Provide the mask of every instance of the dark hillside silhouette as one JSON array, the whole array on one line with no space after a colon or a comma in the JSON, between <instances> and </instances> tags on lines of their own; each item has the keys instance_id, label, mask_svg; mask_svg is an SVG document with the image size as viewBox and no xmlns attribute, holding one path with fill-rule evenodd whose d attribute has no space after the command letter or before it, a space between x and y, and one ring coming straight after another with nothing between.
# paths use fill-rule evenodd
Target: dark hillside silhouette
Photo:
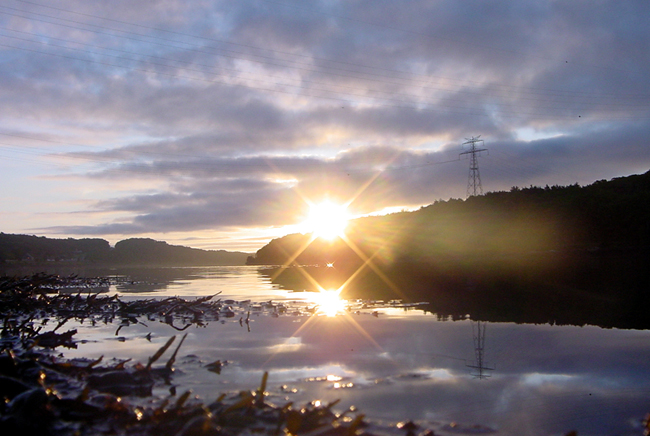
<instances>
[{"instance_id":1,"label":"dark hillside silhouette","mask_svg":"<svg viewBox=\"0 0 650 436\"><path fill-rule=\"evenodd\" d=\"M108 241L101 239L55 239L26 235L20 235L0 233L0 262L85 262L102 262L107 261L111 250Z\"/></svg>"},{"instance_id":2,"label":"dark hillside silhouette","mask_svg":"<svg viewBox=\"0 0 650 436\"><path fill-rule=\"evenodd\" d=\"M146 265L187 266L192 265L244 265L248 254L240 252L229 252L222 250L203 250L180 246L169 245L165 242L138 238L124 240L117 243L112 249L108 242L102 239L55 239L26 235L19 235L0 233L0 264L69 264L73 263L87 264L141 266Z\"/></svg>"},{"instance_id":3,"label":"dark hillside silhouette","mask_svg":"<svg viewBox=\"0 0 650 436\"><path fill-rule=\"evenodd\" d=\"M438 201L417 211L358 219L350 223L348 234L353 246L390 263L398 259L412 261L436 261L461 257L457 260L531 254L558 252L565 253L647 249L650 245L650 171L646 174L596 182L583 188L577 185L548 187L513 188L508 192L495 192L462 200ZM309 240L310 235L293 234L273 240L248 260L249 264L284 265L297 252L301 251L293 263L302 265L319 264L340 260L355 262L354 249L341 240L331 243L316 240L303 251L298 249Z\"/></svg>"},{"instance_id":4,"label":"dark hillside silhouette","mask_svg":"<svg viewBox=\"0 0 650 436\"><path fill-rule=\"evenodd\" d=\"M148 264L171 265L244 265L248 254L240 252L229 252L222 250L203 250L187 247L170 245L165 242L144 238L132 238L116 243L113 253L113 263L129 265Z\"/></svg>"}]
</instances>

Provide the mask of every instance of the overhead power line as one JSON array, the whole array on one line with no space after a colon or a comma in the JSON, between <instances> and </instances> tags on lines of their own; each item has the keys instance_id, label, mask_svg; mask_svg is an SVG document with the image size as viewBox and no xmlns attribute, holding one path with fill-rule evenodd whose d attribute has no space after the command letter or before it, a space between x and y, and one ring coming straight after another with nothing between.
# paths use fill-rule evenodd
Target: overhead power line
<instances>
[{"instance_id":1,"label":"overhead power line","mask_svg":"<svg viewBox=\"0 0 650 436\"><path fill-rule=\"evenodd\" d=\"M186 60L178 60L126 50L119 49L74 41L10 29L5 29L12 32L40 37L41 41L2 34L4 37L49 47L56 47L68 50L138 62L146 62L140 59L135 59L98 52L90 51L64 45L52 44L49 40L59 41L104 50L154 59L158 59L179 64L186 64ZM299 83L312 84L334 88L338 88L360 92L379 94L392 95L399 97L419 99L422 104L422 95L410 94L372 89L362 89L355 87L328 83L312 80L301 79ZM629 110L646 110L648 105L646 101L627 102L620 102L586 101L577 103L584 109L598 107L623 107ZM237 69L192 62L192 64L209 69L217 68L221 71L227 71L235 73L238 77L254 75ZM148 62L151 64L197 72L204 74L208 73L219 76L223 74L192 68L186 66L170 65ZM269 80L260 80L257 74L254 79L247 80L267 82L284 86L306 89L314 89L303 85L295 85L287 83L270 82ZM554 102L560 104L556 99L544 99L519 96L519 100L543 102ZM446 107L467 108L475 104L469 101L467 106L457 106L446 103L442 104L438 101L428 101L429 104L434 104ZM561 106L555 105L550 106L544 105L535 107L542 109L551 109L556 113L561 108L566 109L566 103L562 102ZM426 86L424 87L417 86L416 88L424 90L449 93L449 89ZM486 95L479 91L459 90L455 93L474 95ZM404 86L404 84L393 82L373 79L371 80L394 85ZM456 97L450 99L446 97L444 101L463 101ZM212 55L213 53L200 50L190 50ZM349 94L354 96L369 97L365 94ZM340 92L327 89L319 89L325 92ZM499 103L491 103L496 107L506 105ZM528 113L518 111L515 113L524 115ZM265 75L265 77L277 78L273 75ZM364 79L354 76L345 76L355 78ZM395 101L405 102L403 99ZM48 42L41 40L47 38Z\"/></svg>"},{"instance_id":2,"label":"overhead power line","mask_svg":"<svg viewBox=\"0 0 650 436\"><path fill-rule=\"evenodd\" d=\"M564 58L545 56L541 56L538 54L516 50L502 48L475 42L434 35L409 29L363 20L342 15L323 12L314 9L271 0L259 0L264 2L278 5L290 8L307 11L318 14L337 18L352 22L358 23L405 33L421 36L430 39L434 39L456 43L502 53L514 54L531 58L554 61L562 64L568 62ZM574 64L592 68L631 73L635 74L638 72L620 68L591 64L580 62L574 62ZM23 2L37 4L24 0L16 0Z\"/></svg>"},{"instance_id":3,"label":"overhead power line","mask_svg":"<svg viewBox=\"0 0 650 436\"><path fill-rule=\"evenodd\" d=\"M403 28L350 17L339 14L333 14L319 11L313 8L309 8L271 0L260 0L265 2L295 9L307 11L318 14L337 18L348 21L425 37L431 39L437 39L504 53L521 55L527 57L566 63L565 59L540 55L533 53L501 48L470 41L465 41L453 38L438 36ZM158 27L154 27L80 12L26 0L14 0L18 2L68 13L122 24L134 26L181 36L189 37L261 50L292 56L300 57L354 66L364 66L360 64L313 56L264 48L247 44L237 43L231 41L184 32L180 32ZM575 62L575 64L593 68L633 73L637 72L619 68ZM384 68L377 68L385 71L400 73L407 73L399 70ZM377 69L376 67L369 67L365 67Z\"/></svg>"},{"instance_id":4,"label":"overhead power line","mask_svg":"<svg viewBox=\"0 0 650 436\"><path fill-rule=\"evenodd\" d=\"M227 40L180 32L158 27L153 27L135 23L59 8L23 0L14 0L63 12L126 25L151 30L212 42L243 47L270 53L282 54L288 56L341 64L374 70L408 75L411 82L416 76L412 72L385 68L318 57L296 53L287 52L234 42ZM636 94L626 94L600 93L565 90L556 90L500 84L492 84L489 86L495 86L520 92L524 90L533 90L545 93L560 93L567 96L572 95L595 96L599 98L605 96L622 97L640 99L648 96ZM190 45L183 41L173 40L145 34L141 34L105 26L84 22L77 21L40 13L18 9L6 6L0 6L6 9L72 23L85 25L107 30L169 42L180 43ZM446 82L471 83L485 87L485 82L479 82L453 77L447 77L431 75L424 76L429 83L432 78L438 78ZM233 52L241 55L261 57L278 61L275 57L268 57L249 53ZM375 75L381 77L396 79L401 78L360 71L353 71L357 73ZM35 18L16 15L23 18L36 20L51 24L66 26L60 23L40 20ZM348 70L320 65L319 67L350 72L352 71ZM82 29L87 31L98 32L90 29ZM15 15L7 12L2 12L11 15ZM108 34L114 37L119 35ZM306 64L302 64L312 66L314 64ZM152 41L141 41L150 43ZM294 63L296 61L286 61Z\"/></svg>"},{"instance_id":5,"label":"overhead power line","mask_svg":"<svg viewBox=\"0 0 650 436\"><path fill-rule=\"evenodd\" d=\"M463 107L452 106L445 104L436 104L437 107L419 107L420 102L415 102L379 97L374 97L348 93L341 97L334 95L320 95L303 92L293 92L281 89L276 89L249 85L211 78L195 77L164 72L143 68L127 67L133 71L152 73L171 78L212 83L216 83L262 91L292 95L298 95L341 102L351 105L355 105L359 102L350 98L355 97L371 100L383 101L380 106L390 107L428 112L441 112L469 116L492 117L492 113L451 110L450 107L463 110ZM24 51L107 66L123 68L128 68L119 64L48 52L5 44L0 44L1 47L11 48ZM519 118L523 115L542 117L546 119L565 120L570 116L552 116L536 113L528 113L520 111L501 111L500 115L505 118ZM277 83L271 84L289 87L307 91L332 92L327 90L314 89L302 86ZM646 119L646 117L634 117L627 116L613 119ZM264 80L254 80L259 82Z\"/></svg>"},{"instance_id":6,"label":"overhead power line","mask_svg":"<svg viewBox=\"0 0 650 436\"><path fill-rule=\"evenodd\" d=\"M432 103L437 107L419 107L423 102L414 102L382 97L376 97L360 94L340 93L343 97L332 95L318 95L302 92L293 92L280 89L267 88L223 80L181 75L143 68L129 67L114 63L48 52L5 44L0 44L0 46L35 53L90 63L128 69L141 72L150 73L172 78L210 83L217 83L263 91L291 95L298 95L342 102L351 105L355 105L360 102L350 99L355 97L370 100L379 101L382 106L430 112L442 112L468 116L492 117L492 113L479 112L455 111L448 108L463 109L465 107L446 104ZM545 114L520 111L500 111L500 115L505 118L519 118L523 115L541 117L545 119L565 120L572 116L568 114L564 116L553 116ZM315 89L304 86L270 82L274 85L295 88L299 90L333 93L329 90ZM637 117L631 116L613 117L609 119L645 119L648 117ZM105 54L104 56L118 58L131 61L142 62L138 60ZM63 47L67 49L88 52L84 50ZM253 82L266 82L268 81L257 79ZM159 64L160 66L173 67L165 64ZM87 53L94 54L92 51Z\"/></svg>"},{"instance_id":7,"label":"overhead power line","mask_svg":"<svg viewBox=\"0 0 650 436\"><path fill-rule=\"evenodd\" d=\"M382 106L421 111L431 111L470 116L492 117L492 114L482 111L476 112L474 102L464 105L449 102L464 102L456 96L452 98L437 96L438 100L434 101L423 100L421 95L406 94L387 91L328 84L321 82L301 79L301 85L273 82L263 79L243 79L255 83L270 83L274 86L296 89L297 93L283 89L271 89L264 87L238 83L233 84L231 80L221 80L166 73L159 71L134 67L91 59L81 58L4 44L5 47L47 55L122 68L129 68L134 71L158 74L177 79L210 82L245 87L249 89L337 101L350 105L361 103L358 99L368 100ZM512 108L506 103L489 103L492 108L503 106L498 114L506 118L519 118L523 116L531 116L548 119L558 120L572 118L578 113L600 107L616 109L625 108L626 112L647 110L647 100L637 100L636 103L621 101L621 96L616 97L617 101L581 101L574 95L570 106L556 98L569 98L570 94L548 94L551 100L521 96L516 96L517 100L527 100L553 103L553 105L534 105L545 112L536 112L524 111ZM415 85L421 89L437 92L477 95L486 97L491 96L492 90L476 90L456 89ZM92 56L100 55L131 62L145 62L140 59L135 59L57 45L40 41L31 41L23 39L24 41L87 53ZM416 82L411 81L404 83L393 82L393 80L405 80L407 79L390 77L391 80L385 80L338 73L327 72L331 75L351 77L356 79L373 81L395 85L412 87ZM131 39L147 44L170 45L110 33L64 25L64 26L91 32L100 33L116 37ZM87 23L82 23L57 17L50 17L53 19L66 21L128 34L135 33ZM648 118L644 116L610 114L606 115L611 119L639 120ZM211 72L189 68L185 66L169 65L149 62L149 64L198 72L202 74L209 74ZM343 89L358 89L360 93L316 88L304 85L314 84ZM218 56L224 56L223 54L184 47L173 46L173 47ZM183 61L134 53L138 56L161 59L176 63L183 63ZM389 97L373 96L372 94L394 95L408 99L416 98L415 101ZM219 67L220 70L232 71L239 76L248 74L238 70ZM44 36L41 38L62 40L70 43L91 46L93 45ZM104 47L96 47L102 50L112 50L126 53L128 51ZM603 96L583 94L580 98L600 98ZM307 70L313 74L318 71L299 67L288 67ZM159 39L149 35L135 34L141 37ZM185 41L164 40L189 45ZM47 21L43 22L59 26L63 24ZM212 72L214 76L232 77ZM370 73L354 71L355 74L368 74ZM19 16L26 19L35 19L32 17ZM21 39L7 35L3 35L10 38ZM286 68L286 65L273 64ZM247 57L249 54L238 53ZM238 59L252 60L245 57ZM7 30L18 33L11 28ZM33 12L21 11L30 14ZM201 65L208 68L212 66ZM134 26L139 25L127 23Z\"/></svg>"},{"instance_id":8,"label":"overhead power line","mask_svg":"<svg viewBox=\"0 0 650 436\"><path fill-rule=\"evenodd\" d=\"M267 163L246 162L253 158L238 158L227 160L221 162L209 160L209 156L200 156L178 153L155 152L143 150L133 151L142 157L152 159L158 158L169 159L156 161L148 160L135 160L125 163L118 158L99 154L102 152L76 152L54 153L50 150L39 147L20 147L19 145L0 142L2 148L23 154L75 159L92 162L107 163L114 163L126 166L137 166L157 164L165 164L173 160L176 169L193 169L203 167L218 171L218 167L222 167L230 171L248 168L278 168L282 171L290 172L291 168L305 170L305 168L300 168L301 164L292 159L286 163L287 169L282 162L274 161L272 167ZM322 160L316 161L310 166L330 171L338 171L342 173L376 173L398 171L445 164L459 161L458 157L450 160L436 161L429 161L419 164L391 165L380 168L360 168L358 163L353 166L344 165L339 162ZM22 135L0 132L0 135L50 143L80 147L92 147L82 144L74 144Z\"/></svg>"}]
</instances>

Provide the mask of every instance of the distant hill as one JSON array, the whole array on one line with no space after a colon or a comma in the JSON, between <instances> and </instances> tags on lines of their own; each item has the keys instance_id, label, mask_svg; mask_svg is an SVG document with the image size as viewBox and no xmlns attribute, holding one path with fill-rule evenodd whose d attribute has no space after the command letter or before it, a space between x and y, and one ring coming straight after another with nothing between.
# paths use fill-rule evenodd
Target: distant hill
<instances>
[{"instance_id":1,"label":"distant hill","mask_svg":"<svg viewBox=\"0 0 650 436\"><path fill-rule=\"evenodd\" d=\"M230 252L222 250L203 250L180 246L169 245L165 242L144 238L136 238L119 241L113 249L106 240L100 239L57 239L27 235L21 235L0 233L0 263L10 264L15 263L36 263L40 264L69 263L112 265L149 265L174 266L205 265L244 265L249 253L237 252Z\"/></svg>"},{"instance_id":2,"label":"distant hill","mask_svg":"<svg viewBox=\"0 0 650 436\"><path fill-rule=\"evenodd\" d=\"M237 252L230 252L222 250L204 250L181 246L177 246L169 245L165 242L148 239L133 238L121 241L115 244L113 252L114 262L129 265L141 263L144 258L147 263L167 265L244 265L249 253Z\"/></svg>"}]
</instances>

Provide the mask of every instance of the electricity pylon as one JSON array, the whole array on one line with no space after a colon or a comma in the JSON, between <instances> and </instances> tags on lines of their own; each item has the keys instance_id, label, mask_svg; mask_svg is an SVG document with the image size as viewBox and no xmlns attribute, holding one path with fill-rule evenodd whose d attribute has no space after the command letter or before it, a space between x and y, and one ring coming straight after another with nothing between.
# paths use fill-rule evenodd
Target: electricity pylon
<instances>
[{"instance_id":1,"label":"electricity pylon","mask_svg":"<svg viewBox=\"0 0 650 436\"><path fill-rule=\"evenodd\" d=\"M471 145L468 151L460 153L459 157L463 155L470 155L470 163L466 197L474 196L483 194L478 163L478 157L480 153L488 150L485 148L477 148L476 144L480 142L484 146L484 141L480 139L480 134L477 137L465 138L467 140L462 145Z\"/></svg>"},{"instance_id":2,"label":"electricity pylon","mask_svg":"<svg viewBox=\"0 0 650 436\"><path fill-rule=\"evenodd\" d=\"M485 372L495 370L487 365L484 360L485 340L486 325L479 320L476 325L476 331L474 327L474 323L472 321L472 329L476 360L475 365L465 365L468 367L476 370L476 373L472 374L475 378L483 379L491 376Z\"/></svg>"}]
</instances>

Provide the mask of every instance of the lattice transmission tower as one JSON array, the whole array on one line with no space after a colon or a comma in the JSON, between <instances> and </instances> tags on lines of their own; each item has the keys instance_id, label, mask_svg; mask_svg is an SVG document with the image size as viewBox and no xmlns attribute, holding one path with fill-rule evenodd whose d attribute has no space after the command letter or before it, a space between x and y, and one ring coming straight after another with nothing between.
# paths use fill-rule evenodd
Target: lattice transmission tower
<instances>
[{"instance_id":1,"label":"lattice transmission tower","mask_svg":"<svg viewBox=\"0 0 650 436\"><path fill-rule=\"evenodd\" d=\"M485 345L486 325L479 320L475 325L472 321L473 342L474 340L475 356L476 360L474 365L465 365L477 371L472 375L476 378L483 379L490 377L487 371L492 371L496 369L487 365L484 359Z\"/></svg>"},{"instance_id":2,"label":"lattice transmission tower","mask_svg":"<svg viewBox=\"0 0 650 436\"><path fill-rule=\"evenodd\" d=\"M484 147L484 140L479 139L481 135L476 136L478 137L464 138L467 140L462 145L469 145L469 150L459 154L459 156L468 155L470 156L470 162L466 197L474 196L483 194L481 181L478 162L478 157L480 153L487 150L486 148L481 148L477 147L477 143L481 143L481 147Z\"/></svg>"}]
</instances>

